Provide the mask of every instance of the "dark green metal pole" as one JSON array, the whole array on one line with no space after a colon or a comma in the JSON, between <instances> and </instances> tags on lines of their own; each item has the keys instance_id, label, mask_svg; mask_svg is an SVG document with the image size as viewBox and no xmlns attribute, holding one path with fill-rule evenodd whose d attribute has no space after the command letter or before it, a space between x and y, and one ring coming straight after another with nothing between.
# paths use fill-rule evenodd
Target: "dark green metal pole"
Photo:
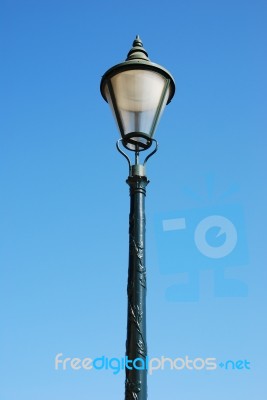
<instances>
[{"instance_id":1,"label":"dark green metal pole","mask_svg":"<svg viewBox=\"0 0 267 400\"><path fill-rule=\"evenodd\" d=\"M130 187L130 205L129 228L129 259L128 282L127 292L128 296L127 340L126 343L126 356L129 361L128 368L126 365L125 400L147 400L147 380L146 359L147 355L146 332L146 277L145 254L145 202L146 188L148 181L146 176L135 175L128 178L127 182Z\"/></svg>"}]
</instances>

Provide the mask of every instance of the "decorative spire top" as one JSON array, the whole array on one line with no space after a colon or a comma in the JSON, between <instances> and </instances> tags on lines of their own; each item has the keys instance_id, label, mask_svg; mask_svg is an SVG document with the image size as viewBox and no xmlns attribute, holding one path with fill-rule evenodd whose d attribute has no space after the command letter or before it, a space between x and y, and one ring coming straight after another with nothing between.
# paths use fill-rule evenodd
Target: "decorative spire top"
<instances>
[{"instance_id":1,"label":"decorative spire top","mask_svg":"<svg viewBox=\"0 0 267 400\"><path fill-rule=\"evenodd\" d=\"M138 34L136 37L136 38L133 43L133 46L129 52L126 61L128 61L138 59L149 61L148 55L146 51L143 46L143 44Z\"/></svg>"}]
</instances>

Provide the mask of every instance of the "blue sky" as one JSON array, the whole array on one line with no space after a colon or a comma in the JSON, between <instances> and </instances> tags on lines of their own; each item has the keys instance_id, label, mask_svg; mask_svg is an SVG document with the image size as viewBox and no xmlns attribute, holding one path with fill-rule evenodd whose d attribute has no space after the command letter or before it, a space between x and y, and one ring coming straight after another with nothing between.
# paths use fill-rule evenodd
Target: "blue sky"
<instances>
[{"instance_id":1,"label":"blue sky","mask_svg":"<svg viewBox=\"0 0 267 400\"><path fill-rule=\"evenodd\" d=\"M148 329L148 346L150 357L214 357L219 362L249 360L252 369L228 370L219 367L214 371L156 371L148 380L150 399L159 400L165 395L172 399L227 400L261 398L266 389L265 376L266 342L266 206L267 202L266 179L267 157L266 80L266 2L261 0L187 1L141 1L27 0L2 0L0 8L1 53L0 74L0 109L1 255L1 400L108 399L124 398L124 371L115 376L111 371L54 371L55 354L62 353L66 357L120 357L124 355L126 331L126 290L128 247L128 210L127 163L114 149L118 134L110 110L98 91L101 77L108 68L124 60L136 35L140 35L151 60L169 69L176 80L176 94L171 104L167 106L156 133L160 151L148 163L147 214ZM198 223L213 215L221 215L234 225L238 239L236 248L226 257L216 261L198 251L194 237ZM185 219L186 230L164 231L163 220ZM206 241L213 247L223 246L228 234L217 238L214 226L207 234Z\"/></svg>"}]
</instances>

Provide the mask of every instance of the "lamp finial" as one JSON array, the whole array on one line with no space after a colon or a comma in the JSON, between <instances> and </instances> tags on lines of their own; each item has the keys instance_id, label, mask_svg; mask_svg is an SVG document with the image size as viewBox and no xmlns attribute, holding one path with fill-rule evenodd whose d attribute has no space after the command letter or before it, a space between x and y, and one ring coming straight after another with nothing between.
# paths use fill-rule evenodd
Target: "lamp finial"
<instances>
[{"instance_id":1,"label":"lamp finial","mask_svg":"<svg viewBox=\"0 0 267 400\"><path fill-rule=\"evenodd\" d=\"M143 45L142 40L141 40L139 35L136 35L136 38L133 43L132 47L127 56L126 62L127 61L137 59L139 59L149 61L148 54L144 48Z\"/></svg>"}]
</instances>

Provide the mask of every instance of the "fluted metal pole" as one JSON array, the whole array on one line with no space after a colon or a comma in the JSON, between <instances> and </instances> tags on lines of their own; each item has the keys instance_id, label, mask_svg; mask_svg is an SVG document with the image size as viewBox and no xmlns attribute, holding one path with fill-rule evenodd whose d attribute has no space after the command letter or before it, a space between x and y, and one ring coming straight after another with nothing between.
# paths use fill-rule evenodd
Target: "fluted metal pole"
<instances>
[{"instance_id":1,"label":"fluted metal pole","mask_svg":"<svg viewBox=\"0 0 267 400\"><path fill-rule=\"evenodd\" d=\"M127 292L128 296L127 338L126 345L126 359L128 359L128 365L126 365L125 400L147 400L147 380L146 359L147 355L146 332L146 277L145 254L145 203L146 187L148 183L146 176L131 176L126 180L130 188L130 205L129 228L129 259L128 282Z\"/></svg>"}]
</instances>

